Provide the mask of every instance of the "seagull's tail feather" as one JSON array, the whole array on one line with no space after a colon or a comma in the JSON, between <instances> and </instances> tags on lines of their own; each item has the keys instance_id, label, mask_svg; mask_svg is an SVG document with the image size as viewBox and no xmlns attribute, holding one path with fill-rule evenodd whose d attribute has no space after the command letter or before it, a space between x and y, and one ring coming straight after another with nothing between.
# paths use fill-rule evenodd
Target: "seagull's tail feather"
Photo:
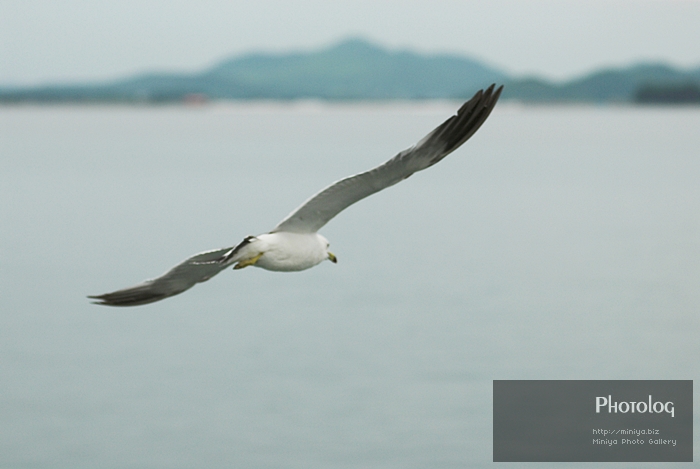
<instances>
[{"instance_id":1,"label":"seagull's tail feather","mask_svg":"<svg viewBox=\"0 0 700 469\"><path fill-rule=\"evenodd\" d=\"M218 259L213 261L222 264L227 265L230 263L235 261L234 258L240 251L244 247L252 242L257 237L251 235L247 236L237 245Z\"/></svg>"}]
</instances>

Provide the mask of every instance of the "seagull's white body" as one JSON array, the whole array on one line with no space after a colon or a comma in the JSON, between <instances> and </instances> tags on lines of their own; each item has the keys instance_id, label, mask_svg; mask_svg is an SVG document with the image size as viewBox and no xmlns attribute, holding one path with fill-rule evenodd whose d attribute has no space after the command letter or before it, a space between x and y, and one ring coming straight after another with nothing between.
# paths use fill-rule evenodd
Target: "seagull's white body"
<instances>
[{"instance_id":1,"label":"seagull's white body","mask_svg":"<svg viewBox=\"0 0 700 469\"><path fill-rule=\"evenodd\" d=\"M302 233L278 232L263 234L252 238L249 243L241 249L239 254L234 262L240 262L241 260L258 258L253 265L267 270L288 272L305 270L315 266L325 260L332 258L328 250L329 242L321 235L317 233Z\"/></svg>"},{"instance_id":2,"label":"seagull's white body","mask_svg":"<svg viewBox=\"0 0 700 469\"><path fill-rule=\"evenodd\" d=\"M315 266L325 260L338 261L329 250L329 242L316 232L344 209L364 198L404 180L416 172L434 165L460 146L474 134L487 118L499 98L502 87L494 91L494 84L485 91L479 91L452 116L412 147L400 153L386 162L368 171L337 181L314 195L292 212L268 233L255 236L248 236L236 246L205 252L190 257L159 277L122 290L90 297L99 300L98 304L114 306L132 306L150 303L181 293L198 283L206 281L231 265L236 269L253 266L273 271L301 271Z\"/></svg>"}]
</instances>

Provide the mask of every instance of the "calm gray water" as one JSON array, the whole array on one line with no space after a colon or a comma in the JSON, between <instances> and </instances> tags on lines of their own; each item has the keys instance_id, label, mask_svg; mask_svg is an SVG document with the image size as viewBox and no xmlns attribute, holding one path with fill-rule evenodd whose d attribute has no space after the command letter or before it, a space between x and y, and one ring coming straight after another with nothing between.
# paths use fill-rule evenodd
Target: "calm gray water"
<instances>
[{"instance_id":1,"label":"calm gray water","mask_svg":"<svg viewBox=\"0 0 700 469\"><path fill-rule=\"evenodd\" d=\"M226 272L178 297L143 307L115 309L91 305L84 295L108 292L159 274L194 252L235 244L245 235L265 232L310 195L335 179L373 167L417 140L457 109L457 103L374 105L216 105L200 108L3 107L0 115L0 468L441 468L492 467L492 379L700 379L700 109L629 108L532 108L501 104L471 141L438 165L348 209L322 230L340 260L302 273L284 274L253 269Z\"/></svg>"}]
</instances>

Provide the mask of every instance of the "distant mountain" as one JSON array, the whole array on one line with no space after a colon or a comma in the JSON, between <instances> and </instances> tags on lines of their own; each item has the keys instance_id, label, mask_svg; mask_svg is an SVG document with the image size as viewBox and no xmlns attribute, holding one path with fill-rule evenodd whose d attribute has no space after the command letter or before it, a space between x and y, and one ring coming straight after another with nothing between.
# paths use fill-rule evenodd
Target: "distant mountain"
<instances>
[{"instance_id":1,"label":"distant mountain","mask_svg":"<svg viewBox=\"0 0 700 469\"><path fill-rule=\"evenodd\" d=\"M161 73L144 74L113 82L24 88L0 89L0 102L119 102L152 103L210 99L301 99L354 100L431 99L441 98L458 99L469 97L475 89L482 88L492 83L506 83L503 98L531 102L644 102L646 96L653 96L648 102L664 102L665 97L673 97L672 102L694 96L692 88L700 85L700 69L683 71L659 64L637 65L629 68L604 70L564 83L554 83L542 79L510 77L502 71L461 56L445 54L424 55L409 51L391 51L360 39L350 39L317 51L281 54L257 53L228 59L207 70L191 74Z\"/></svg>"},{"instance_id":2,"label":"distant mountain","mask_svg":"<svg viewBox=\"0 0 700 469\"><path fill-rule=\"evenodd\" d=\"M249 55L225 61L202 75L208 78L236 84L247 91L247 96L271 98L376 99L413 99L455 97L464 97L472 94L474 88L482 87L495 81L504 82L507 74L469 59L453 55L440 55L426 56L407 51L389 51L359 39L352 39L317 52L281 55L261 54Z\"/></svg>"},{"instance_id":3,"label":"distant mountain","mask_svg":"<svg viewBox=\"0 0 700 469\"><path fill-rule=\"evenodd\" d=\"M284 54L251 54L226 60L212 68L196 74L146 74L111 83L75 86L56 86L7 90L0 90L0 100L74 101L86 100L163 101L180 100L191 95L203 95L210 99L288 99L311 98L339 100L358 99L411 99L462 98L472 95L475 88L481 88L495 82L504 82L507 78L505 73L472 60L454 55L435 55L427 56L408 51L389 51L361 39L350 39L328 48L313 52Z\"/></svg>"}]
</instances>

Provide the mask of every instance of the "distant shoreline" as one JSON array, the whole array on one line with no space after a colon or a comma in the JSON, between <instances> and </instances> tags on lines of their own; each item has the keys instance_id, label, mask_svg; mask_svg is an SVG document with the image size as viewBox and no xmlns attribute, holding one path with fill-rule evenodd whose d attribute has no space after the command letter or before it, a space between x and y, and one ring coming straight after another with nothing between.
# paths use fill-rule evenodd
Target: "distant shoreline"
<instances>
[{"instance_id":1,"label":"distant shoreline","mask_svg":"<svg viewBox=\"0 0 700 469\"><path fill-rule=\"evenodd\" d=\"M604 69L560 83L533 77L513 77L503 71L470 58L453 55L427 55L406 51L393 51L360 39L351 39L317 51L283 54L249 54L231 58L198 73L147 73L116 80L69 85L51 85L27 87L0 87L0 105L24 103L49 104L63 103L80 104L160 105L182 103L195 105L219 100L248 101L270 100L277 101L318 100L332 102L364 102L441 100L445 99L459 101L467 99L477 90L493 83L505 85L502 100L535 104L624 103L690 105L700 104L700 69L681 70L662 63L648 63L619 68Z\"/></svg>"},{"instance_id":2,"label":"distant shoreline","mask_svg":"<svg viewBox=\"0 0 700 469\"><path fill-rule=\"evenodd\" d=\"M195 105L179 101L153 103L147 102L101 101L54 101L50 102L34 101L19 101L7 102L0 100L0 109L59 108L77 108L88 109L92 108L157 109L173 108L182 109L232 109L236 108L310 110L310 111L338 108L362 108L375 107L379 109L396 108L449 109L464 101L460 99L366 100L335 100L301 99L278 100L272 99L253 99L249 100L214 100ZM664 108L693 109L700 108L700 103L694 102L597 102L551 101L542 102L511 99L505 101L499 106L499 110L511 110L521 108L614 108L643 109Z\"/></svg>"}]
</instances>

